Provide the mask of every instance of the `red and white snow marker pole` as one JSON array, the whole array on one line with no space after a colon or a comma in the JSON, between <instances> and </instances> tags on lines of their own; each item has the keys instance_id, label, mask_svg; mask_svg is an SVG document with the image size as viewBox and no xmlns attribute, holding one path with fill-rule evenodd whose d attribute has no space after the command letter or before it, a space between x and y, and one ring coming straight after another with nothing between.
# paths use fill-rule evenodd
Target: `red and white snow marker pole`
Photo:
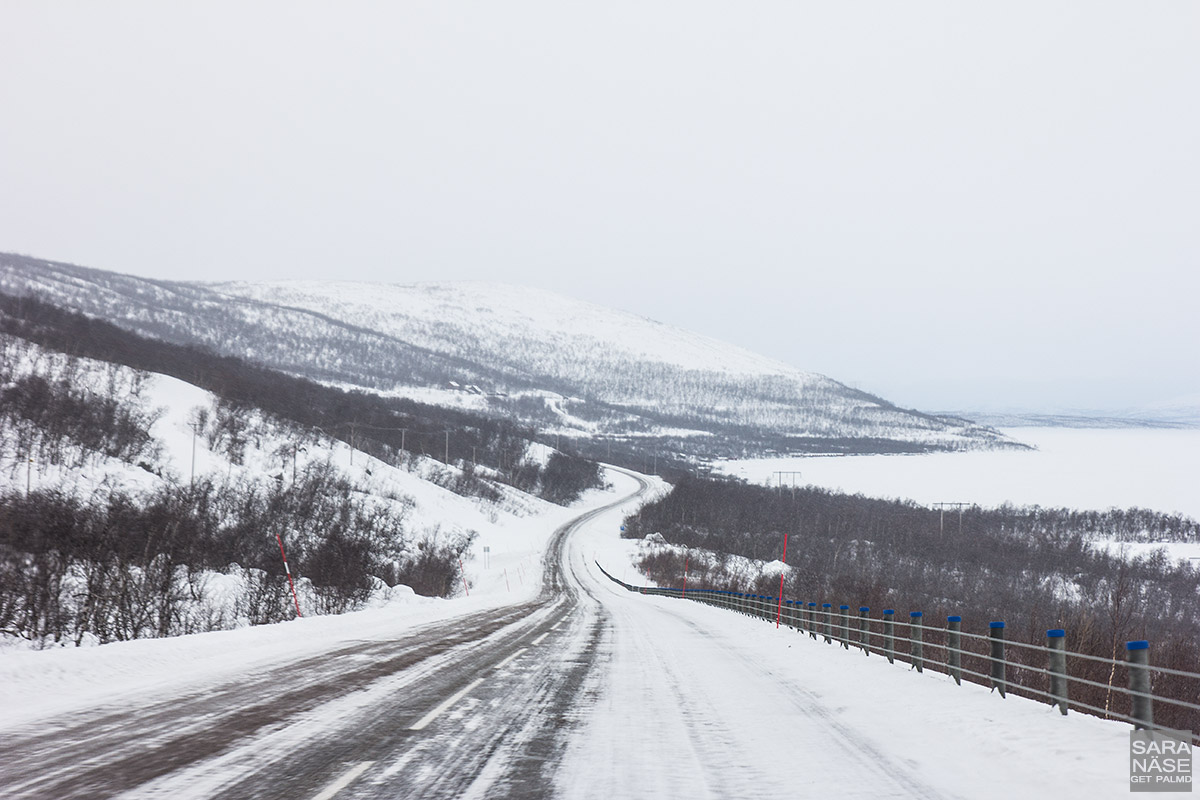
<instances>
[{"instance_id":1,"label":"red and white snow marker pole","mask_svg":"<svg viewBox=\"0 0 1200 800\"><path fill-rule=\"evenodd\" d=\"M779 592L778 591L777 630L780 626L781 613L782 605L782 591L784 583L784 577L786 565L787 533L785 530L784 538L782 563Z\"/></svg>"},{"instance_id":2,"label":"red and white snow marker pole","mask_svg":"<svg viewBox=\"0 0 1200 800\"><path fill-rule=\"evenodd\" d=\"M459 558L460 569L460 573L462 577L464 587L464 591L469 598L469 591L465 575L465 570L462 563L461 558Z\"/></svg>"},{"instance_id":3,"label":"red and white snow marker pole","mask_svg":"<svg viewBox=\"0 0 1200 800\"><path fill-rule=\"evenodd\" d=\"M280 534L276 533L276 538L280 549L283 562L288 579L296 610L296 615L298 618L302 616L293 580Z\"/></svg>"}]
</instances>

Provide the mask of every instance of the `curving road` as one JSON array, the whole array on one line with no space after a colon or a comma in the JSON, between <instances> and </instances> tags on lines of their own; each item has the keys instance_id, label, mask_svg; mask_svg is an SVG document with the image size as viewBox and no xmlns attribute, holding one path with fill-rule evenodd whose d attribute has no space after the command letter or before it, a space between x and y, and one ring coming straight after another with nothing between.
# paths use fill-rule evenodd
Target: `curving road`
<instances>
[{"instance_id":1,"label":"curving road","mask_svg":"<svg viewBox=\"0 0 1200 800\"><path fill-rule=\"evenodd\" d=\"M1125 726L1048 712L1046 706L1013 698L1002 702L977 685L959 687L930 670L923 675L710 606L627 592L601 575L592 558L612 547L619 507L648 492L648 484L633 473L621 473L631 492L618 501L579 516L555 532L545 564L544 591L535 601L414 628L395 640L351 643L197 691L110 710L91 709L0 734L0 796L7 798L288 798L292 800L364 800L368 798L714 798L749 796L898 798L1127 796Z\"/></svg>"},{"instance_id":2,"label":"curving road","mask_svg":"<svg viewBox=\"0 0 1200 800\"><path fill-rule=\"evenodd\" d=\"M592 667L603 624L593 605L582 614L578 580L564 580L566 545L573 532L644 493L649 485L638 477L636 492L577 517L554 532L545 561L544 589L538 600L417 628L396 641L357 643L198 692L116 711L72 715L40 724L36 731L0 735L0 793L6 798L323 798L438 798L552 795L551 771L562 755L565 728L574 712L583 680Z\"/></svg>"}]
</instances>

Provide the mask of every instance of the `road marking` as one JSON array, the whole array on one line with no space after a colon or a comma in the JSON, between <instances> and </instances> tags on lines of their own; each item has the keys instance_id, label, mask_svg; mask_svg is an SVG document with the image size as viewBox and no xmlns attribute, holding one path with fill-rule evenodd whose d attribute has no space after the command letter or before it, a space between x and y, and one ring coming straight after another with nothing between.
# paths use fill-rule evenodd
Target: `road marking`
<instances>
[{"instance_id":1,"label":"road marking","mask_svg":"<svg viewBox=\"0 0 1200 800\"><path fill-rule=\"evenodd\" d=\"M538 645L549 635L549 631L545 632L542 635L532 642L532 646Z\"/></svg>"},{"instance_id":2,"label":"road marking","mask_svg":"<svg viewBox=\"0 0 1200 800\"><path fill-rule=\"evenodd\" d=\"M495 666L497 671L507 665L516 658L525 652L526 652L527 648L522 648L511 655Z\"/></svg>"},{"instance_id":3,"label":"road marking","mask_svg":"<svg viewBox=\"0 0 1200 800\"><path fill-rule=\"evenodd\" d=\"M349 770L314 797L313 800L331 800L339 792L355 780L376 762L372 761L368 761L360 763Z\"/></svg>"},{"instance_id":4,"label":"road marking","mask_svg":"<svg viewBox=\"0 0 1200 800\"><path fill-rule=\"evenodd\" d=\"M410 731L418 731L422 730L471 691L484 681L481 679L477 679L444 701L423 717L419 721L409 728Z\"/></svg>"},{"instance_id":5,"label":"road marking","mask_svg":"<svg viewBox=\"0 0 1200 800\"><path fill-rule=\"evenodd\" d=\"M557 630L560 625L562 624L562 619L550 628L551 631Z\"/></svg>"}]
</instances>

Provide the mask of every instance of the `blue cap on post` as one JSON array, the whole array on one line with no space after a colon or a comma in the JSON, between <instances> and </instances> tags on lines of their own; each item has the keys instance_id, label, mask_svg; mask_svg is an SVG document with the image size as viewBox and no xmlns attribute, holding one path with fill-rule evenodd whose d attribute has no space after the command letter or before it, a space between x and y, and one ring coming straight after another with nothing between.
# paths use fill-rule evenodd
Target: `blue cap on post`
<instances>
[{"instance_id":1,"label":"blue cap on post","mask_svg":"<svg viewBox=\"0 0 1200 800\"><path fill-rule=\"evenodd\" d=\"M1048 638L1061 638L1065 637L1065 629L1051 629L1047 630L1046 634Z\"/></svg>"},{"instance_id":2,"label":"blue cap on post","mask_svg":"<svg viewBox=\"0 0 1200 800\"><path fill-rule=\"evenodd\" d=\"M858 608L860 612L865 613L870 611L870 608L866 606L862 606Z\"/></svg>"},{"instance_id":3,"label":"blue cap on post","mask_svg":"<svg viewBox=\"0 0 1200 800\"><path fill-rule=\"evenodd\" d=\"M989 628L994 629L1001 629L1005 628L1005 622L1001 621L994 621L989 623Z\"/></svg>"},{"instance_id":4,"label":"blue cap on post","mask_svg":"<svg viewBox=\"0 0 1200 800\"><path fill-rule=\"evenodd\" d=\"M917 611L912 611L914 612L910 612L910 617L913 618L918 618L923 616L923 612Z\"/></svg>"},{"instance_id":5,"label":"blue cap on post","mask_svg":"<svg viewBox=\"0 0 1200 800\"><path fill-rule=\"evenodd\" d=\"M848 610L849 608L849 606L844 604L840 606L840 610Z\"/></svg>"},{"instance_id":6,"label":"blue cap on post","mask_svg":"<svg viewBox=\"0 0 1200 800\"><path fill-rule=\"evenodd\" d=\"M953 616L948 616L947 619L948 622L961 622L962 620L961 616L955 615Z\"/></svg>"},{"instance_id":7,"label":"blue cap on post","mask_svg":"<svg viewBox=\"0 0 1200 800\"><path fill-rule=\"evenodd\" d=\"M894 609L884 609L882 613L885 615L894 615L895 613Z\"/></svg>"},{"instance_id":8,"label":"blue cap on post","mask_svg":"<svg viewBox=\"0 0 1200 800\"><path fill-rule=\"evenodd\" d=\"M1149 641L1139 640L1141 641L1129 641L1126 645L1127 650L1144 650L1149 648Z\"/></svg>"}]
</instances>

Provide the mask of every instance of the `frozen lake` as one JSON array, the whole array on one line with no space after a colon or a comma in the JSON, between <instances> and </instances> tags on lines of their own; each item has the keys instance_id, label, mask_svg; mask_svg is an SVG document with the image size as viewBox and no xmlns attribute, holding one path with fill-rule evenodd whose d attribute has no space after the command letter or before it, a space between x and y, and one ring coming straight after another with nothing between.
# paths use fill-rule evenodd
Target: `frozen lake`
<instances>
[{"instance_id":1,"label":"frozen lake","mask_svg":"<svg viewBox=\"0 0 1200 800\"><path fill-rule=\"evenodd\" d=\"M758 483L777 484L776 471L801 471L796 483L873 496L910 499L926 505L936 502L966 502L992 507L1006 502L1091 509L1137 506L1167 512L1179 512L1200 520L1200 430L1017 428L1004 430L1013 439L1037 447L1035 451L1014 451L769 459L723 462L716 469ZM784 476L784 485L791 485L792 477Z\"/></svg>"}]
</instances>

